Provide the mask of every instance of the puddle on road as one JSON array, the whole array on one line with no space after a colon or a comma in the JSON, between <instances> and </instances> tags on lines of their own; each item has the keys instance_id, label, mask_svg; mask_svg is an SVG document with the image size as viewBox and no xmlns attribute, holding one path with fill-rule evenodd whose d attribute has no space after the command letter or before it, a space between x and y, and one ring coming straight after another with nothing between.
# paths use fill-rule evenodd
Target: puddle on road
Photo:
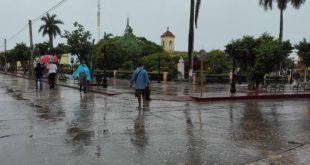
<instances>
[{"instance_id":1,"label":"puddle on road","mask_svg":"<svg viewBox=\"0 0 310 165\"><path fill-rule=\"evenodd\" d=\"M74 120L69 123L66 124L67 136L68 136L66 139L67 142L70 142L74 144L78 143L82 143L86 145L88 145L90 144L92 140L91 140L94 136L94 130L92 130L89 124L90 123L82 123L76 120Z\"/></svg>"}]
</instances>

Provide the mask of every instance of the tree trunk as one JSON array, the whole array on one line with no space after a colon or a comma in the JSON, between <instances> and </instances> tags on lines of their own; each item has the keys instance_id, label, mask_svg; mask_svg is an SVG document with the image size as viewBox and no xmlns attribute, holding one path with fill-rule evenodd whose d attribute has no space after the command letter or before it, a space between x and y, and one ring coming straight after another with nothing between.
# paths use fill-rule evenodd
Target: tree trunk
<instances>
[{"instance_id":1,"label":"tree trunk","mask_svg":"<svg viewBox=\"0 0 310 165\"><path fill-rule=\"evenodd\" d=\"M195 0L191 0L190 8L190 12L189 29L188 46L188 58L189 74L189 79L191 79L193 70L193 55L194 39L194 21L195 5Z\"/></svg>"},{"instance_id":2,"label":"tree trunk","mask_svg":"<svg viewBox=\"0 0 310 165\"><path fill-rule=\"evenodd\" d=\"M51 34L49 34L49 42L52 49L53 47L53 35Z\"/></svg>"},{"instance_id":3,"label":"tree trunk","mask_svg":"<svg viewBox=\"0 0 310 165\"><path fill-rule=\"evenodd\" d=\"M280 42L282 42L283 36L283 9L280 9L280 27L279 38Z\"/></svg>"}]
</instances>

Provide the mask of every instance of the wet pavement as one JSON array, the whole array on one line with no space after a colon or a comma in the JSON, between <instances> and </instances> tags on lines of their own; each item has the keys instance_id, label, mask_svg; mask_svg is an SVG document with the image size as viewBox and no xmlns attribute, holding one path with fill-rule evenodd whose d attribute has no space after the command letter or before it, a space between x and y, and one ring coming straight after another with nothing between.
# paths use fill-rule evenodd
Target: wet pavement
<instances>
[{"instance_id":1,"label":"wet pavement","mask_svg":"<svg viewBox=\"0 0 310 165\"><path fill-rule=\"evenodd\" d=\"M310 160L309 156L310 130L310 102L306 99L284 100L271 100L233 101L206 103L198 103L190 101L168 101L157 99L151 101L144 110L136 110L137 102L130 89L126 89L124 81L124 89L116 88L123 85L115 85L114 89L106 89L115 92L121 91L117 95L109 96L91 92L81 94L77 89L57 86L55 90L49 90L45 83L43 91L37 91L34 86L34 82L17 77L0 74L0 156L1 164L45 165L64 164L68 165L103 164L129 165L140 164L156 165L161 164L176 165L223 164L307 164ZM167 86L167 91L172 96L185 94L180 90L171 90L180 86ZM154 98L158 97L155 89Z\"/></svg>"}]
</instances>

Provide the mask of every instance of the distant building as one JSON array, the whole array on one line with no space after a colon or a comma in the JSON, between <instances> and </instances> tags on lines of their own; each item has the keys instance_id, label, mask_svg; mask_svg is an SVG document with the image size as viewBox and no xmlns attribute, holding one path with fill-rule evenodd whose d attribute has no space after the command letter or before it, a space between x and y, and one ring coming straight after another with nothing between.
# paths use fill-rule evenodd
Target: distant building
<instances>
[{"instance_id":1,"label":"distant building","mask_svg":"<svg viewBox=\"0 0 310 165\"><path fill-rule=\"evenodd\" d=\"M69 53L70 54L63 54L61 55L60 64L62 64L71 65L71 66L78 63L78 57L75 55L73 55Z\"/></svg>"},{"instance_id":2,"label":"distant building","mask_svg":"<svg viewBox=\"0 0 310 165\"><path fill-rule=\"evenodd\" d=\"M171 32L169 31L169 27L168 27L166 32L161 35L161 45L165 51L170 52L176 51L175 50L175 35Z\"/></svg>"}]
</instances>

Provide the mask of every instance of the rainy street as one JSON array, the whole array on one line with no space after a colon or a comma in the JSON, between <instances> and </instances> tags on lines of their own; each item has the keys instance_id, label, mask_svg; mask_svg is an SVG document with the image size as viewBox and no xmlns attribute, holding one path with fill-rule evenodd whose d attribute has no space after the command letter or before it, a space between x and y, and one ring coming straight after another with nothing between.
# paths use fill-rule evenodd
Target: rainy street
<instances>
[{"instance_id":1,"label":"rainy street","mask_svg":"<svg viewBox=\"0 0 310 165\"><path fill-rule=\"evenodd\" d=\"M165 164L172 165L231 164L267 164L273 161L284 164L308 164L310 160L309 156L310 130L310 103L308 99L280 100L225 101L221 102L198 103L191 101L167 101L158 99L150 101L145 110L137 110L137 101L131 93L123 93L113 96L108 96L98 93L89 92L84 94L75 89L58 85L55 90L49 90L45 83L43 91L37 91L33 82L26 79L0 74L0 155L1 165L56 165L60 164L67 165L95 165L99 164L126 165L144 164L153 165Z\"/></svg>"}]
</instances>

